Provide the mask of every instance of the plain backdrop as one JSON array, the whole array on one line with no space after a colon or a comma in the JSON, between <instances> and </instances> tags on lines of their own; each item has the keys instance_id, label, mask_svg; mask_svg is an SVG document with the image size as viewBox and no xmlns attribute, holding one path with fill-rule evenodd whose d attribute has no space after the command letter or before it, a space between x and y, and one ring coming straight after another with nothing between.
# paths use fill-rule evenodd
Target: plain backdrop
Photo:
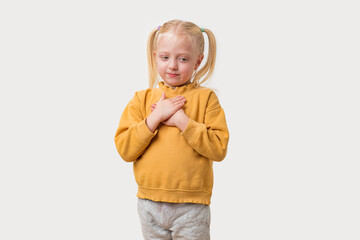
<instances>
[{"instance_id":1,"label":"plain backdrop","mask_svg":"<svg viewBox=\"0 0 360 240\"><path fill-rule=\"evenodd\" d=\"M360 239L360 176L360 131L359 96L360 66L359 5L357 1L342 0L262 1L159 0L145 1L72 0L54 1L5 1L0 2L0 141L0 239L5 240L57 240L142 239L136 204L137 187L133 175L132 164L124 162L117 153L113 139L123 110L135 91L147 88L146 41L151 30L169 20L176 19L191 21L214 32L218 45L217 64L213 78L205 85L215 89L226 114L230 135L227 158L222 162L214 164L215 182L211 206L212 214L211 233L214 240L232 239L253 240L275 239L279 240Z\"/></svg>"}]
</instances>

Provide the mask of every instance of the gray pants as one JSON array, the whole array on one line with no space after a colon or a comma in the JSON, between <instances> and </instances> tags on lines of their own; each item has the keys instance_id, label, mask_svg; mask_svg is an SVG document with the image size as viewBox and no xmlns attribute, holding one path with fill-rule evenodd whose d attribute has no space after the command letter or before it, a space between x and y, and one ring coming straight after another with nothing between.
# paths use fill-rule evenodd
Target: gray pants
<instances>
[{"instance_id":1,"label":"gray pants","mask_svg":"<svg viewBox=\"0 0 360 240\"><path fill-rule=\"evenodd\" d=\"M189 203L175 203L157 202L138 198L138 209L143 235L145 240L172 240L170 239L179 240L210 240L210 209L209 205Z\"/></svg>"}]
</instances>

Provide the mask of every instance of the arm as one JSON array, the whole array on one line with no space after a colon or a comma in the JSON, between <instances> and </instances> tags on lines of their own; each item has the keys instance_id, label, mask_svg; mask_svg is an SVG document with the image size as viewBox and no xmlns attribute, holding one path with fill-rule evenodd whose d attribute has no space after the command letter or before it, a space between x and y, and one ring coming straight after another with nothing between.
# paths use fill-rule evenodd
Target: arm
<instances>
[{"instance_id":1,"label":"arm","mask_svg":"<svg viewBox=\"0 0 360 240\"><path fill-rule=\"evenodd\" d=\"M140 101L136 93L133 98L126 107L121 117L119 125L114 138L116 147L120 155L125 161L130 162L135 160L143 153L146 148L150 143L152 138L157 134L157 129L153 132L149 130L148 126L146 124L146 120L142 113L140 109Z\"/></svg>"},{"instance_id":2,"label":"arm","mask_svg":"<svg viewBox=\"0 0 360 240\"><path fill-rule=\"evenodd\" d=\"M137 159L145 150L150 143L152 139L157 133L158 124L172 116L178 110L185 104L185 97L179 96L167 100L165 94L163 94L160 100L157 104L158 107L146 118L141 111L141 104L137 95L131 100L125 109L121 117L119 126L115 136L115 142L118 152L125 161L131 162Z\"/></svg>"},{"instance_id":3,"label":"arm","mask_svg":"<svg viewBox=\"0 0 360 240\"><path fill-rule=\"evenodd\" d=\"M186 127L182 133L181 133L189 144L200 154L206 157L215 161L221 161L225 158L227 151L227 147L229 138L229 134L226 123L225 114L217 99L216 95L212 92L209 97L209 103L206 110L204 123L201 123L189 118Z\"/></svg>"}]
</instances>

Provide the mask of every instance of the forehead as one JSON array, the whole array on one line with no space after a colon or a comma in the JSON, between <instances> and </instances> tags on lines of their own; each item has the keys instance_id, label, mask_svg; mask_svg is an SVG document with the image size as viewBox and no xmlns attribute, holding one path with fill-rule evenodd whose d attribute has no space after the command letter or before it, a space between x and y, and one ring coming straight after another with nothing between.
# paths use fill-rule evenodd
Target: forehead
<instances>
[{"instance_id":1,"label":"forehead","mask_svg":"<svg viewBox=\"0 0 360 240\"><path fill-rule=\"evenodd\" d=\"M178 35L171 33L163 33L158 36L157 43L157 50L160 51L176 51L174 50L180 51L193 52L194 50L193 44L189 36L185 35Z\"/></svg>"}]
</instances>

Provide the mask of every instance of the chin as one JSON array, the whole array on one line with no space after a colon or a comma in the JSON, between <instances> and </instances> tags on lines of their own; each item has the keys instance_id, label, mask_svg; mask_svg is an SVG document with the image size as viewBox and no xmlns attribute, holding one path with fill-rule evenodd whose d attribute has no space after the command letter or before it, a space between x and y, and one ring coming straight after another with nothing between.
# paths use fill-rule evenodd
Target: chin
<instances>
[{"instance_id":1,"label":"chin","mask_svg":"<svg viewBox=\"0 0 360 240\"><path fill-rule=\"evenodd\" d=\"M176 86L180 86L185 84L189 82L188 81L184 81L174 80L168 80L166 81L169 85Z\"/></svg>"},{"instance_id":2,"label":"chin","mask_svg":"<svg viewBox=\"0 0 360 240\"><path fill-rule=\"evenodd\" d=\"M181 85L177 82L179 81L169 80L164 81L169 85L176 86Z\"/></svg>"}]
</instances>

